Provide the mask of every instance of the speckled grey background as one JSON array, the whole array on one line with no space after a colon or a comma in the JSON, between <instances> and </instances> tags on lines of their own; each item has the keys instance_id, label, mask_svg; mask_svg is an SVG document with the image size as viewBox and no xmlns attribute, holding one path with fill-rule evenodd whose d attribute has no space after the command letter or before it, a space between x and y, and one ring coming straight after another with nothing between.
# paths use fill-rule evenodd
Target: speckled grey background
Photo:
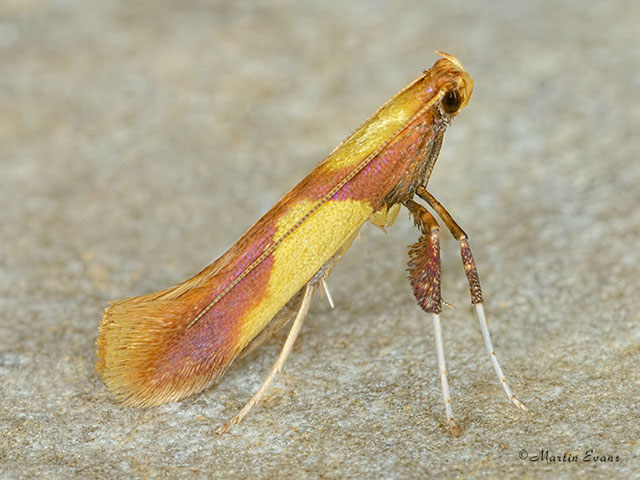
<instances>
[{"instance_id":1,"label":"speckled grey background","mask_svg":"<svg viewBox=\"0 0 640 480\"><path fill-rule=\"evenodd\" d=\"M0 14L0 478L640 478L639 413L640 305L638 267L640 260L640 5L633 1L466 2L384 1L337 2L75 1L2 0ZM469 233L481 276L497 352L515 391L531 410L526 414L509 405L496 381L471 308L455 241L443 239L444 297L458 308L445 310L443 325L453 404L463 436L454 440L444 425L431 323L415 304L405 277L406 247L418 237L404 213L387 235L368 225L330 279L336 310L317 298L289 361L262 404L230 434L218 437L213 431L253 394L275 359L286 333L282 332L245 360L237 361L220 384L182 402L145 410L117 406L94 370L94 342L102 309L110 299L153 291L179 282L208 264L378 106L436 60L434 48L459 56L477 83L471 102L450 130L429 187ZM543 449L552 455L578 455L577 463L530 462ZM612 463L583 462L583 454L618 456Z\"/></svg>"}]
</instances>

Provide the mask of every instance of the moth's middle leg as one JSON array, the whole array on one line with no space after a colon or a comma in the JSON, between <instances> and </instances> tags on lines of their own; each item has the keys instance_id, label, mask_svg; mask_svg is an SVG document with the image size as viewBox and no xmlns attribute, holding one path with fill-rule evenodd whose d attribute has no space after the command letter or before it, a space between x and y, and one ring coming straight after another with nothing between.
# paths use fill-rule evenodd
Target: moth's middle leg
<instances>
[{"instance_id":1,"label":"moth's middle leg","mask_svg":"<svg viewBox=\"0 0 640 480\"><path fill-rule=\"evenodd\" d=\"M427 202L441 218L451 233L460 243L462 261L469 284L471 300L477 315L480 325L486 348L497 376L509 400L516 406L525 411L529 409L514 395L510 388L500 365L497 359L491 338L483 305L483 296L478 273L469 244L467 235L459 226L440 202L423 187L421 186L416 191L417 195Z\"/></svg>"},{"instance_id":2,"label":"moth's middle leg","mask_svg":"<svg viewBox=\"0 0 640 480\"><path fill-rule=\"evenodd\" d=\"M442 392L448 422L453 435L458 437L459 433L452 411L444 352L441 324L439 315L442 310L442 302L440 288L441 265L440 258L439 227L435 218L421 205L411 200L404 202L421 234L420 240L409 248L409 279L412 286L414 295L421 308L432 316Z\"/></svg>"}]
</instances>

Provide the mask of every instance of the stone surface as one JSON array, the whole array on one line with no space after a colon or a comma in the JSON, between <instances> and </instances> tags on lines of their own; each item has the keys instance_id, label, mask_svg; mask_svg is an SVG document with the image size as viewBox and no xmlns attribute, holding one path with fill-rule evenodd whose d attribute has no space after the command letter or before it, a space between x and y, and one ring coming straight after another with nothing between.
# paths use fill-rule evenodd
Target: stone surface
<instances>
[{"instance_id":1,"label":"stone surface","mask_svg":"<svg viewBox=\"0 0 640 480\"><path fill-rule=\"evenodd\" d=\"M152 1L131 2L4 0L0 12L0 478L639 478L640 302L638 277L640 218L640 5L631 1L484 2L472 8L467 2L260 2ZM444 311L443 326L453 405L463 435L452 439L445 426L430 319L415 306L406 277L406 246L418 238L404 213L387 235L369 225L330 278L336 310L317 298L287 365L262 404L228 435L216 436L213 431L253 394L275 359L286 333L281 332L252 355L235 363L220 384L181 402L143 411L117 405L94 371L94 343L101 312L109 299L148 292L180 282L209 263L379 105L436 60L435 48L460 57L477 83L471 103L450 129L429 187L469 233L480 272L497 353L514 390L531 410L526 414L509 405L493 373L469 301L456 243L443 235L444 298L458 308ZM583 461L588 451L619 458L607 463ZM565 453L579 457L574 463L550 462ZM546 449L550 461L529 460Z\"/></svg>"}]
</instances>

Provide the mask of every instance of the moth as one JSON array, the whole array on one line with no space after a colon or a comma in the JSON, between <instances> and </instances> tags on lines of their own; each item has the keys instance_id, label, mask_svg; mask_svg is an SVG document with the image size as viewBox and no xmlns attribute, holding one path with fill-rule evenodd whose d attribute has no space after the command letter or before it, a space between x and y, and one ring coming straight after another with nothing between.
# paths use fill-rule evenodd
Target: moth
<instances>
[{"instance_id":1,"label":"moth","mask_svg":"<svg viewBox=\"0 0 640 480\"><path fill-rule=\"evenodd\" d=\"M426 202L460 243L462 260L469 283L471 297L494 369L510 401L523 410L527 408L514 396L497 361L485 317L480 282L466 234L426 188L440 150L444 134L452 119L468 104L474 82L458 59L443 52L437 52L442 58L384 104L251 227L226 253L193 277L173 287L157 292L112 302L104 312L97 336L97 371L117 399L131 406L151 406L176 401L199 391L220 377L235 358L252 350L293 319L284 347L263 385L239 412L217 430L223 433L242 420L263 395L288 357L307 313L313 293L322 287L332 303L326 280L367 220L384 229L393 224L402 205L409 211L421 236L409 249L408 276L418 305L432 317L443 397L450 432L459 435L452 411L443 348L440 318L441 313L439 224L433 214L416 199Z\"/></svg>"}]
</instances>

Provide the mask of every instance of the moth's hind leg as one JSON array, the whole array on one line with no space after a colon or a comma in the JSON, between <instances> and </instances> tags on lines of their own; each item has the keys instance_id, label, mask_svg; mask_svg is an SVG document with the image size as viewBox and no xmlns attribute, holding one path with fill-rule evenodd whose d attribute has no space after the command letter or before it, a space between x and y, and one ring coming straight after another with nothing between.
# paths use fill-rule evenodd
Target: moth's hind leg
<instances>
[{"instance_id":1,"label":"moth's hind leg","mask_svg":"<svg viewBox=\"0 0 640 480\"><path fill-rule=\"evenodd\" d=\"M236 424L243 420L248 413L262 398L277 374L281 372L285 362L292 350L293 345L299 333L308 311L311 299L316 289L321 285L328 291L326 284L326 279L342 256L350 246L357 233L357 232L348 238L338 251L328 260L298 293L291 299L267 327L272 329L265 334L256 337L256 342L251 342L245 350L254 348L276 330L286 324L292 314L296 304L298 305L296 315L286 340L277 360L262 385L254 395L239 412L216 430L218 434L227 432Z\"/></svg>"},{"instance_id":2,"label":"moth's hind leg","mask_svg":"<svg viewBox=\"0 0 640 480\"><path fill-rule=\"evenodd\" d=\"M312 279L305 287L301 302L294 321L288 335L282 350L277 360L266 379L254 395L237 414L216 430L218 434L228 432L234 425L238 424L261 399L277 374L281 372L284 364L291 351L308 311L310 303L316 284Z\"/></svg>"},{"instance_id":3,"label":"moth's hind leg","mask_svg":"<svg viewBox=\"0 0 640 480\"><path fill-rule=\"evenodd\" d=\"M470 288L471 301L474 306L480 325L485 344L486 349L490 356L493 367L504 390L510 401L519 408L525 411L528 410L524 404L515 397L510 388L504 375L495 353L487 323L483 305L483 300L481 287L477 270L471 251L466 233L460 228L447 211L424 187L419 187L416 193L432 207L442 219L447 227L455 238L460 241L461 254L463 264Z\"/></svg>"},{"instance_id":4,"label":"moth's hind leg","mask_svg":"<svg viewBox=\"0 0 640 480\"><path fill-rule=\"evenodd\" d=\"M442 310L442 302L440 290L440 276L441 272L439 234L439 227L434 217L421 205L409 199L404 203L412 215L415 223L422 233L418 242L409 248L409 279L412 286L414 295L421 308L432 316L442 391L447 418L452 434L457 437L459 433L453 414L450 397L442 336L441 324L439 315Z\"/></svg>"}]
</instances>

